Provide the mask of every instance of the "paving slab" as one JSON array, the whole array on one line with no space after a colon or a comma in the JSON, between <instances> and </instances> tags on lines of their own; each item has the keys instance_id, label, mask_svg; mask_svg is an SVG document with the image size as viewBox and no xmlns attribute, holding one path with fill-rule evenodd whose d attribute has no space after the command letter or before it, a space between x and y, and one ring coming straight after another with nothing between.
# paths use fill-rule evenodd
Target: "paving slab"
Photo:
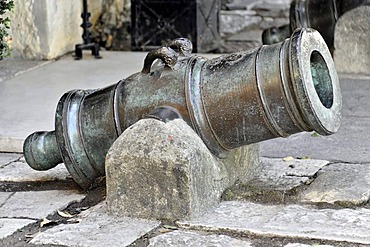
<instances>
[{"instance_id":1,"label":"paving slab","mask_svg":"<svg viewBox=\"0 0 370 247\"><path fill-rule=\"evenodd\" d=\"M311 246L320 247L335 247L331 245L309 245L297 243L290 243L284 246L285 247L313 247Z\"/></svg>"},{"instance_id":2,"label":"paving slab","mask_svg":"<svg viewBox=\"0 0 370 247\"><path fill-rule=\"evenodd\" d=\"M194 230L219 231L227 231L233 233L241 233L272 237L275 236L308 238L321 240L342 241L364 244L370 244L370 210L362 208L356 209L318 209L314 207L295 205L265 205L246 202L231 201L220 203L218 207L202 216L196 219L188 221L178 221L178 226Z\"/></svg>"},{"instance_id":3,"label":"paving slab","mask_svg":"<svg viewBox=\"0 0 370 247\"><path fill-rule=\"evenodd\" d=\"M5 204L8 199L15 193L13 192L0 192L0 207Z\"/></svg>"},{"instance_id":4,"label":"paving slab","mask_svg":"<svg viewBox=\"0 0 370 247\"><path fill-rule=\"evenodd\" d=\"M161 246L172 247L190 247L188 246L195 247L252 247L251 242L241 240L224 235L221 234L217 235L213 234L207 235L195 232L179 230L157 236L151 239L148 247L157 247Z\"/></svg>"},{"instance_id":5,"label":"paving slab","mask_svg":"<svg viewBox=\"0 0 370 247\"><path fill-rule=\"evenodd\" d=\"M338 162L353 163L370 163L370 118L344 117L340 129L336 134L329 136L317 136L310 133L301 133L293 135L288 138L279 138L266 141L260 143L261 156L268 157L285 157L289 156L298 157L309 157L312 159L320 159Z\"/></svg>"},{"instance_id":6,"label":"paving slab","mask_svg":"<svg viewBox=\"0 0 370 247\"><path fill-rule=\"evenodd\" d=\"M60 190L53 190L51 191L38 191L20 192L16 192L9 197L4 204L0 206L0 217L7 218L20 218L37 219L41 219L46 217L56 211L64 208L73 202L78 202L85 198L85 195L80 193L79 191L74 191L70 190L66 191Z\"/></svg>"},{"instance_id":7,"label":"paving slab","mask_svg":"<svg viewBox=\"0 0 370 247\"><path fill-rule=\"evenodd\" d=\"M27 164L23 162L14 162L0 169L0 182L33 182L40 181L38 182L54 181L72 179L68 171L63 164L61 164L49 170L45 171L37 171L33 169Z\"/></svg>"},{"instance_id":8,"label":"paving slab","mask_svg":"<svg viewBox=\"0 0 370 247\"><path fill-rule=\"evenodd\" d=\"M33 223L37 222L35 220L23 219L0 219L0 239L4 238L11 235L17 231L18 230L32 223Z\"/></svg>"},{"instance_id":9,"label":"paving slab","mask_svg":"<svg viewBox=\"0 0 370 247\"><path fill-rule=\"evenodd\" d=\"M312 177L323 167L330 162L322 160L302 159L296 159L288 157L284 158L265 158L261 157L261 173L257 174L255 178L251 181L251 185L270 189L275 190L282 190L286 191L308 183L312 181Z\"/></svg>"},{"instance_id":10,"label":"paving slab","mask_svg":"<svg viewBox=\"0 0 370 247\"><path fill-rule=\"evenodd\" d=\"M2 60L0 60L0 83L23 73L25 73L38 68L47 64L51 62L49 61L42 61L30 60L20 59L10 58L6 58Z\"/></svg>"},{"instance_id":11,"label":"paving slab","mask_svg":"<svg viewBox=\"0 0 370 247\"><path fill-rule=\"evenodd\" d=\"M317 203L321 202L351 206L365 204L370 201L370 164L346 164L341 163L337 164L332 164L323 168L318 174L318 176L302 194L302 202L312 202Z\"/></svg>"},{"instance_id":12,"label":"paving slab","mask_svg":"<svg viewBox=\"0 0 370 247\"><path fill-rule=\"evenodd\" d=\"M370 76L353 75L347 74L340 76L340 83L343 101L343 108L342 112L343 116L354 117L370 117L370 99L369 101L370 93Z\"/></svg>"},{"instance_id":13,"label":"paving slab","mask_svg":"<svg viewBox=\"0 0 370 247\"><path fill-rule=\"evenodd\" d=\"M32 239L30 243L40 245L49 244L82 247L121 246L128 246L142 236L160 225L160 222L156 221L151 221L139 219L123 217L119 217L107 215L106 210L105 201L88 210L79 215L81 222L74 224L65 224L54 227L43 232Z\"/></svg>"},{"instance_id":14,"label":"paving slab","mask_svg":"<svg viewBox=\"0 0 370 247\"><path fill-rule=\"evenodd\" d=\"M1 168L11 163L12 162L13 162L20 159L22 156L23 158L22 154L12 153L0 153L0 168Z\"/></svg>"}]
</instances>

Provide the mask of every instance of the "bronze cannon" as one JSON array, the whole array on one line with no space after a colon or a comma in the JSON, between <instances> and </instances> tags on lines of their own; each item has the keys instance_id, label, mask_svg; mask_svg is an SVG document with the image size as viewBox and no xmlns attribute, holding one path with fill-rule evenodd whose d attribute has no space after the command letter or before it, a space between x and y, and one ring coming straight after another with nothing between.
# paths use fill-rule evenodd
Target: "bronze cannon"
<instances>
[{"instance_id":1,"label":"bronze cannon","mask_svg":"<svg viewBox=\"0 0 370 247\"><path fill-rule=\"evenodd\" d=\"M264 30L262 37L263 44L271 44L283 41L284 39L289 38L293 31L297 28L312 28L318 30L323 37L331 52L333 53L334 49L334 33L336 22L344 13L361 5L370 5L370 0L350 0L352 1L344 0L292 0L290 7L289 16L290 24L278 27L274 27Z\"/></svg>"},{"instance_id":2,"label":"bronze cannon","mask_svg":"<svg viewBox=\"0 0 370 247\"><path fill-rule=\"evenodd\" d=\"M313 29L301 29L295 31L290 38L283 42L246 51L226 55L209 60L197 55L191 55L191 42L185 39L178 39L171 42L165 47L149 52L145 59L142 71L103 89L95 90L75 90L65 93L58 102L55 117L55 131L47 132L35 132L27 138L24 144L24 153L27 163L36 170L47 170L63 162L76 182L83 188L88 188L96 178L105 174L104 164L106 154L113 143L124 130L142 118L150 117L165 121L180 117L187 122L202 139L211 152L221 158L231 149L277 137L286 137L292 134L304 131L315 131L323 136L335 133L340 126L341 110L341 95L337 75L331 55L321 35Z\"/></svg>"}]
</instances>

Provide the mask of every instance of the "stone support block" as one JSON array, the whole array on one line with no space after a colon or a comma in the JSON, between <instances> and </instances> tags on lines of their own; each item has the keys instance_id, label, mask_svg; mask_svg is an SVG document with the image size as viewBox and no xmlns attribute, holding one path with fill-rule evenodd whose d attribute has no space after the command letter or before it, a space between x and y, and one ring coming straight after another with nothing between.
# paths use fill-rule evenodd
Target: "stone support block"
<instances>
[{"instance_id":1,"label":"stone support block","mask_svg":"<svg viewBox=\"0 0 370 247\"><path fill-rule=\"evenodd\" d=\"M334 55L337 71L342 73L361 74L370 74L370 23L370 6L361 6L344 14L337 22L335 32L335 39L334 43L335 47L335 51Z\"/></svg>"},{"instance_id":2,"label":"stone support block","mask_svg":"<svg viewBox=\"0 0 370 247\"><path fill-rule=\"evenodd\" d=\"M12 51L13 57L20 57L28 59L52 59L74 50L74 45L82 42L82 29L80 26L82 22L81 14L82 12L82 1L46 0L15 0L15 5L14 14L11 18L11 29L13 41L12 44Z\"/></svg>"},{"instance_id":3,"label":"stone support block","mask_svg":"<svg viewBox=\"0 0 370 247\"><path fill-rule=\"evenodd\" d=\"M236 180L247 181L260 169L259 162L259 150L257 145L251 145L231 151L228 158L220 159L212 155L198 135L182 120L176 120L166 123L152 119L145 119L138 122L129 128L118 138L109 151L106 158L107 194L107 200L108 210L112 213L120 215L143 218L170 219L190 218L201 214L219 203L221 195L226 188L234 184Z\"/></svg>"}]
</instances>

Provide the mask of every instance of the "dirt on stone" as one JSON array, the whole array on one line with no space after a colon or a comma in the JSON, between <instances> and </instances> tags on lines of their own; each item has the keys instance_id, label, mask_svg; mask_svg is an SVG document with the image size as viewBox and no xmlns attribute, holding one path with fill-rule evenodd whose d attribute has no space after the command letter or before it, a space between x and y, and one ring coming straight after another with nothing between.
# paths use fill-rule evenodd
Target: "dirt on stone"
<instances>
[{"instance_id":1,"label":"dirt on stone","mask_svg":"<svg viewBox=\"0 0 370 247\"><path fill-rule=\"evenodd\" d=\"M87 195L81 202L76 202L69 205L61 211L67 215L74 216L71 218L62 217L58 211L51 215L47 216L47 221L44 219L38 220L36 223L28 225L9 236L0 240L0 246L8 247L38 247L41 245L36 245L29 243L36 235L53 227L60 224L73 224L78 222L78 218L75 222L73 219L77 214L94 206L105 199L106 193L104 184L105 180L100 180L95 186L86 191ZM61 181L39 182L0 182L0 192L9 192L32 191L61 190L83 190L71 179L69 180ZM61 247L65 245L52 245L46 244L42 247ZM43 223L41 228L41 222Z\"/></svg>"}]
</instances>

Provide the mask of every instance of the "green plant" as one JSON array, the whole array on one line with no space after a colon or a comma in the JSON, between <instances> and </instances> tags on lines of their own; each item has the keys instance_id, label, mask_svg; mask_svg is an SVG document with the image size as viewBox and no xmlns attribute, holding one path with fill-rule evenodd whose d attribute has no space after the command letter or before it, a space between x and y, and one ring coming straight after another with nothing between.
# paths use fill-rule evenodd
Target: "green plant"
<instances>
[{"instance_id":1,"label":"green plant","mask_svg":"<svg viewBox=\"0 0 370 247\"><path fill-rule=\"evenodd\" d=\"M9 32L10 26L10 21L9 17L5 17L5 14L9 11L13 11L14 5L14 0L0 0L0 59L4 58L5 57L10 56L10 48L8 43L6 39L9 35L8 30Z\"/></svg>"}]
</instances>

